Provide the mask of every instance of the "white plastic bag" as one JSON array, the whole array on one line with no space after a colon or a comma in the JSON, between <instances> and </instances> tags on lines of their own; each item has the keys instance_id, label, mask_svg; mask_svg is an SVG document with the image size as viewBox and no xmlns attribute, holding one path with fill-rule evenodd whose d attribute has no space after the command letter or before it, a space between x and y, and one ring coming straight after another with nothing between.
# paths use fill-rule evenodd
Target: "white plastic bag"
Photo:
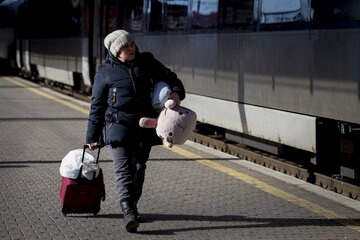
<instances>
[{"instance_id":1,"label":"white plastic bag","mask_svg":"<svg viewBox=\"0 0 360 240\"><path fill-rule=\"evenodd\" d=\"M93 178L93 171L96 171L96 177L99 173L99 168L97 164L96 163L96 157L87 151L85 152L83 164L81 163L82 155L84 150L82 149L77 149L69 152L62 160L60 167L60 172L61 176L69 178L76 179L79 175L80 169L83 165L82 176L90 180Z\"/></svg>"},{"instance_id":2,"label":"white plastic bag","mask_svg":"<svg viewBox=\"0 0 360 240\"><path fill-rule=\"evenodd\" d=\"M89 160L85 160L84 158L82 172L81 177L87 178L88 180L92 180L94 177L94 171L95 173L95 177L97 177L100 171L99 165L97 163L96 165L96 160L94 156L94 159Z\"/></svg>"}]
</instances>

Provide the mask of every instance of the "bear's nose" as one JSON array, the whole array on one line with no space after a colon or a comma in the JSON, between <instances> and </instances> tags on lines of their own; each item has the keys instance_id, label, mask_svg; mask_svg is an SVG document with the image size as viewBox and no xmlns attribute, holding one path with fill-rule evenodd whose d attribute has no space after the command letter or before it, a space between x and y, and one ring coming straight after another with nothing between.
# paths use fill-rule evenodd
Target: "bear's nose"
<instances>
[{"instance_id":1,"label":"bear's nose","mask_svg":"<svg viewBox=\"0 0 360 240\"><path fill-rule=\"evenodd\" d=\"M167 142L173 144L173 138L169 137L167 137Z\"/></svg>"}]
</instances>

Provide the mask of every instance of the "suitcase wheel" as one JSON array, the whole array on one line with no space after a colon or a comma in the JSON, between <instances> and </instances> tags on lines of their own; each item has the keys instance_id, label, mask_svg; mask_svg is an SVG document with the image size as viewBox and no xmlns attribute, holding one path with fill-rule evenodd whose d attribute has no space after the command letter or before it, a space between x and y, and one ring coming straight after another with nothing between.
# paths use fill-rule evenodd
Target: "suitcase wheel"
<instances>
[{"instance_id":1,"label":"suitcase wheel","mask_svg":"<svg viewBox=\"0 0 360 240\"><path fill-rule=\"evenodd\" d=\"M66 216L68 212L68 211L67 207L63 207L62 210L63 217L64 216Z\"/></svg>"},{"instance_id":2,"label":"suitcase wheel","mask_svg":"<svg viewBox=\"0 0 360 240\"><path fill-rule=\"evenodd\" d=\"M96 208L95 210L94 208L93 215L96 216L97 216L98 212L99 214L100 208Z\"/></svg>"}]
</instances>

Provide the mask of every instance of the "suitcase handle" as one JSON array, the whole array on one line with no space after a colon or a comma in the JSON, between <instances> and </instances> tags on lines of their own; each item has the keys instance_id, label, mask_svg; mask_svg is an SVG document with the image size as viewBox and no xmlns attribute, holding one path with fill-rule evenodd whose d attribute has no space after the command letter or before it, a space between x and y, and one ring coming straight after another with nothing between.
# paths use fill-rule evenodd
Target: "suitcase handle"
<instances>
[{"instance_id":1,"label":"suitcase handle","mask_svg":"<svg viewBox=\"0 0 360 240\"><path fill-rule=\"evenodd\" d=\"M83 146L83 152L81 162L83 163L84 158L85 154L85 150L90 147L86 144ZM102 145L97 145L98 149L97 160L96 158L96 163L97 165L99 161L100 151L101 147L102 149Z\"/></svg>"},{"instance_id":2,"label":"suitcase handle","mask_svg":"<svg viewBox=\"0 0 360 240\"><path fill-rule=\"evenodd\" d=\"M89 148L89 147L86 143L83 147L83 152L82 156L81 163L83 163L85 154L87 148ZM98 149L97 159L96 160L96 164L98 164L99 160L100 153L100 149L104 146L102 145L97 145ZM78 180L81 177L82 169L83 166L81 166L80 169L79 174L77 178ZM94 172L93 180L94 178L95 180L95 177L96 173Z\"/></svg>"}]
</instances>

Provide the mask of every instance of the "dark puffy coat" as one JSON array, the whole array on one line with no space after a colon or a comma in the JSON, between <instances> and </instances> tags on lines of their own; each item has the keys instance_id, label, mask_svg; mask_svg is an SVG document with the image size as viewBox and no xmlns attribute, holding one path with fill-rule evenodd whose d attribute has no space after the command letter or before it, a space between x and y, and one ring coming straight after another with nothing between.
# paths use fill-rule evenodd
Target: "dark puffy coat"
<instances>
[{"instance_id":1,"label":"dark puffy coat","mask_svg":"<svg viewBox=\"0 0 360 240\"><path fill-rule=\"evenodd\" d=\"M133 144L140 141L147 141L147 143L152 145L161 144L161 139L157 137L154 129L143 129L139 127L139 119L142 117L156 117L156 113L152 110L150 97L153 85L158 81L166 81L174 91L178 92L181 100L185 98L185 91L182 83L175 74L154 58L152 54L147 52L140 53L137 50L135 59L127 64L120 61L109 52L104 63L98 67L94 81L91 108L90 112L86 137L86 143L91 143L98 142L103 130L106 145L118 146L122 145Z\"/></svg>"}]
</instances>

